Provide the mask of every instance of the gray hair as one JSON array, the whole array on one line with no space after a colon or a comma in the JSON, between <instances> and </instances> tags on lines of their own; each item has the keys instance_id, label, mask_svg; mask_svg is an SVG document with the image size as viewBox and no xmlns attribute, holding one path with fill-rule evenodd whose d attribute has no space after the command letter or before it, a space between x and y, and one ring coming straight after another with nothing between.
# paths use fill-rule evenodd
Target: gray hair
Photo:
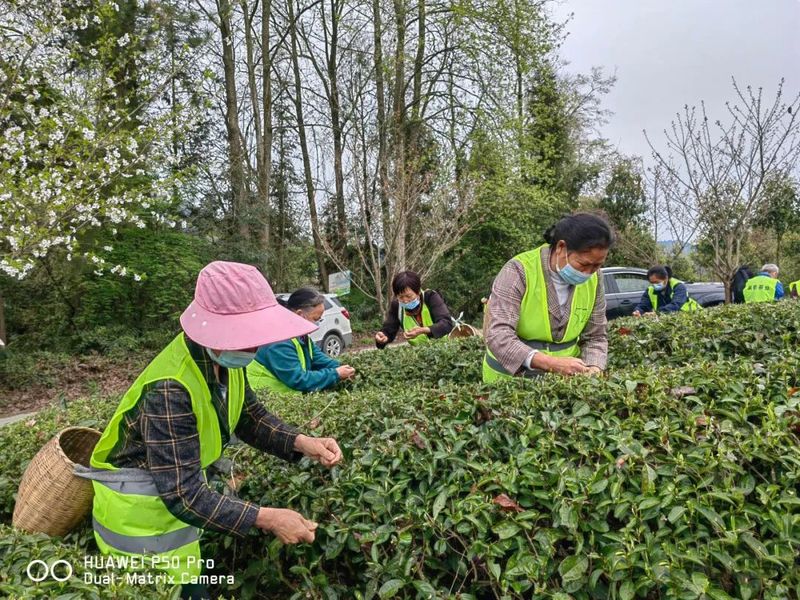
<instances>
[{"instance_id":1,"label":"gray hair","mask_svg":"<svg viewBox=\"0 0 800 600\"><path fill-rule=\"evenodd\" d=\"M773 273L777 275L779 273L779 269L777 265L772 263L768 263L763 265L761 270L762 272Z\"/></svg>"}]
</instances>

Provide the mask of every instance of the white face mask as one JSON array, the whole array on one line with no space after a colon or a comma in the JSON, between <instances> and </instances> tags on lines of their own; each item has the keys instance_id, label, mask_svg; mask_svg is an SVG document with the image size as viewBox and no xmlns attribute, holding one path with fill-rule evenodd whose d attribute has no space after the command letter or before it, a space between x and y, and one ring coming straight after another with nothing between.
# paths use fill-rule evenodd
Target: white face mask
<instances>
[{"instance_id":1,"label":"white face mask","mask_svg":"<svg viewBox=\"0 0 800 600\"><path fill-rule=\"evenodd\" d=\"M576 286L585 283L591 276L584 273L572 266L569 262L569 253L567 250L565 258L566 263L565 266L560 268L556 259L556 272L562 280L569 285Z\"/></svg>"},{"instance_id":2,"label":"white face mask","mask_svg":"<svg viewBox=\"0 0 800 600\"><path fill-rule=\"evenodd\" d=\"M255 359L256 354L254 353L242 351L221 351L219 355L216 355L211 349L207 348L207 351L212 360L221 366L230 369L244 368Z\"/></svg>"}]
</instances>

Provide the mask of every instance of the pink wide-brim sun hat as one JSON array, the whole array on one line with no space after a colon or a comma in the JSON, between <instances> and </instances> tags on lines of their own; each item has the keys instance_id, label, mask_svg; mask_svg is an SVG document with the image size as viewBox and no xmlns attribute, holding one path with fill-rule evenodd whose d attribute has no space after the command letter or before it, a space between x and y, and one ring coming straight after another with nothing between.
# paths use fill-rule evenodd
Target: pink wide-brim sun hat
<instances>
[{"instance_id":1,"label":"pink wide-brim sun hat","mask_svg":"<svg viewBox=\"0 0 800 600\"><path fill-rule=\"evenodd\" d=\"M278 303L269 284L260 272L253 266L235 262L215 261L203 268L198 275L194 299L180 317L181 326L188 337L203 346L216 350L243 350L281 341L308 334L317 329L316 325L283 307Z\"/></svg>"}]
</instances>

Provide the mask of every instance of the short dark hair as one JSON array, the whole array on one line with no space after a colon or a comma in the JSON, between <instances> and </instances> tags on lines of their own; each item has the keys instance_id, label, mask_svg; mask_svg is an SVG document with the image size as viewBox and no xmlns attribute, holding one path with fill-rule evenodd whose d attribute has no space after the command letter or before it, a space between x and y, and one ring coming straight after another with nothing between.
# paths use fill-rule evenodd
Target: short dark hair
<instances>
[{"instance_id":1,"label":"short dark hair","mask_svg":"<svg viewBox=\"0 0 800 600\"><path fill-rule=\"evenodd\" d=\"M413 271L407 270L399 272L395 275L392 281L392 289L395 295L399 295L404 289L409 288L417 294L421 294L421 280L419 275Z\"/></svg>"},{"instance_id":2,"label":"short dark hair","mask_svg":"<svg viewBox=\"0 0 800 600\"><path fill-rule=\"evenodd\" d=\"M280 303L291 310L307 309L316 307L324 303L324 297L315 289L308 287L305 287L295 290L286 301Z\"/></svg>"},{"instance_id":3,"label":"short dark hair","mask_svg":"<svg viewBox=\"0 0 800 600\"><path fill-rule=\"evenodd\" d=\"M664 265L664 266L659 265L651 267L647 272L647 278L649 279L650 277L655 276L661 279L671 279L672 273L670 267Z\"/></svg>"},{"instance_id":4,"label":"short dark hair","mask_svg":"<svg viewBox=\"0 0 800 600\"><path fill-rule=\"evenodd\" d=\"M559 241L565 241L568 251L581 252L597 248L607 249L613 245L615 238L610 226L607 221L597 214L583 212L579 212L564 217L548 229L544 234L545 240L554 250Z\"/></svg>"}]
</instances>

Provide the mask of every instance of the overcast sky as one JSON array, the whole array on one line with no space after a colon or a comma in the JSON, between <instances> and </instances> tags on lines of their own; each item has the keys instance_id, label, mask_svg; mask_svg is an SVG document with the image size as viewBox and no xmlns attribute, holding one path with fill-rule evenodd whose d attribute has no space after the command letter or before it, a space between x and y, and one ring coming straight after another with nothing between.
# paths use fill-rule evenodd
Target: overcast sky
<instances>
[{"instance_id":1,"label":"overcast sky","mask_svg":"<svg viewBox=\"0 0 800 600\"><path fill-rule=\"evenodd\" d=\"M567 27L569 34L560 53L569 63L568 70L587 73L592 66L603 66L608 73L616 73L618 81L603 104L614 113L602 132L625 154L650 155L642 130L646 128L651 138L663 139L662 131L684 104L696 104L703 99L712 114L717 114L716 107L724 108L724 101L733 99L732 76L742 85L764 86L765 96L772 99L781 76L786 80L784 91L791 96L800 92L800 0L561 0L554 13L559 18L575 13Z\"/></svg>"}]
</instances>

